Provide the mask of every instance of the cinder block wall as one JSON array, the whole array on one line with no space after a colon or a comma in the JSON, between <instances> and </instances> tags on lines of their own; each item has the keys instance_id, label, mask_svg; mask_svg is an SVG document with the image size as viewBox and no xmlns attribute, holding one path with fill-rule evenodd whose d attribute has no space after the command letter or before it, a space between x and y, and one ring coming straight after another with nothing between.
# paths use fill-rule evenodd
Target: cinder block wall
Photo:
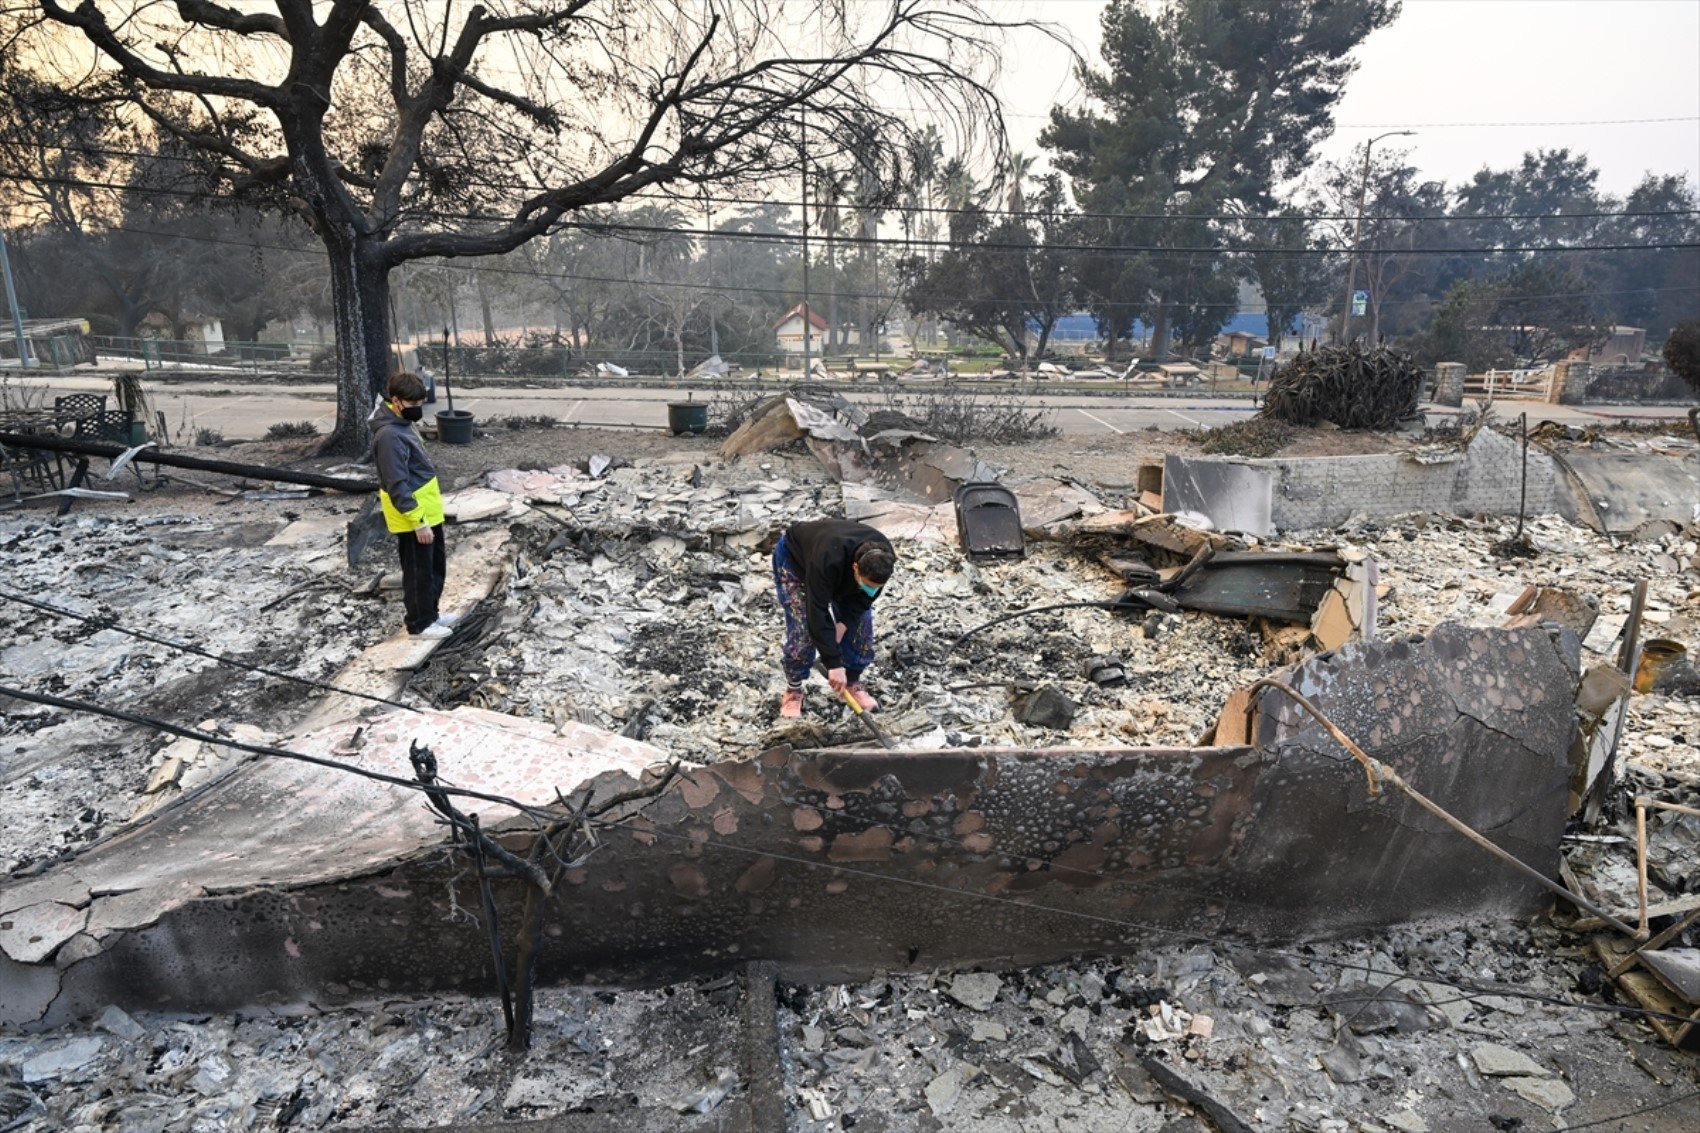
<instances>
[{"instance_id":1,"label":"cinder block wall","mask_svg":"<svg viewBox=\"0 0 1700 1133\"><path fill-rule=\"evenodd\" d=\"M1373 519L1424 510L1455 515L1518 513L1521 472L1521 444L1484 428L1459 460L1426 465L1400 454L1347 457L1249 460L1245 463L1271 470L1275 474L1270 521L1282 532L1334 527L1360 511ZM1561 488L1560 473L1551 458L1532 446L1529 452L1527 512L1531 515L1556 512Z\"/></svg>"}]
</instances>

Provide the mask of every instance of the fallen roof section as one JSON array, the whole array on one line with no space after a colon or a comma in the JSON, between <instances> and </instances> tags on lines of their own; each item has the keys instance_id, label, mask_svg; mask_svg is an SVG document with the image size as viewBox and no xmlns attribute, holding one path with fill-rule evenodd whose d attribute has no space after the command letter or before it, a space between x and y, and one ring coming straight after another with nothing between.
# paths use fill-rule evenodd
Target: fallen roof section
<instances>
[{"instance_id":1,"label":"fallen roof section","mask_svg":"<svg viewBox=\"0 0 1700 1133\"><path fill-rule=\"evenodd\" d=\"M953 965L1024 966L1079 954L1128 952L1160 936L1200 934L1263 942L1314 939L1425 918L1490 919L1530 912L1544 902L1539 889L1393 791L1371 796L1362 770L1323 729L1278 695L1234 699L1241 718L1217 725L1218 738L1236 729L1251 742L1194 748L770 751L684 771L651 797L629 803L596 832L601 847L573 867L547 913L542 978L644 985L769 958L792 980ZM51 1026L105 1007L201 1010L352 1000L389 992L493 989L489 942L464 911L478 907L477 886L421 803L381 785L279 760L261 760L159 812L154 821L0 894L0 1020ZM1579 648L1568 630L1441 627L1425 639L1353 645L1298 666L1287 678L1364 747L1445 808L1536 869L1553 874L1566 813ZM295 746L403 774L412 740L431 744L449 781L539 803L613 797L654 776L658 749L567 723L563 730L467 709L447 714L393 714L304 736ZM486 810L486 825L521 852L534 833ZM516 917L526 885L509 879L494 884L504 922Z\"/></svg>"}]
</instances>

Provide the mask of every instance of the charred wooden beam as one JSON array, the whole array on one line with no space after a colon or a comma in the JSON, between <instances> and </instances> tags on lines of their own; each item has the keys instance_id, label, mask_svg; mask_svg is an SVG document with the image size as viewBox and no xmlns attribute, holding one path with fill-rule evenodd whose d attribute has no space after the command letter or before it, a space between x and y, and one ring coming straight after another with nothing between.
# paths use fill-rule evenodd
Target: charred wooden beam
<instances>
[{"instance_id":1,"label":"charred wooden beam","mask_svg":"<svg viewBox=\"0 0 1700 1133\"><path fill-rule=\"evenodd\" d=\"M372 493L378 489L376 482L327 476L320 474L245 463L204 458L147 448L135 453L132 460L161 466L201 471L274 482L298 484L354 494ZM132 450L120 444L75 439L46 434L0 432L0 445L75 455L117 459Z\"/></svg>"}]
</instances>

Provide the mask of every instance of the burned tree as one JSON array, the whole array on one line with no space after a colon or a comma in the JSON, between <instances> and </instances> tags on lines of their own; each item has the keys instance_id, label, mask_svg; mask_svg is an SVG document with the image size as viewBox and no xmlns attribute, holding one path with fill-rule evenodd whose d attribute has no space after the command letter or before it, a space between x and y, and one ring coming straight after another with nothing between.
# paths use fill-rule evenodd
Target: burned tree
<instances>
[{"instance_id":1,"label":"burned tree","mask_svg":"<svg viewBox=\"0 0 1700 1133\"><path fill-rule=\"evenodd\" d=\"M867 146L903 148L918 124L883 107L911 104L947 123L964 145L988 132L994 148L1002 145L995 102L986 84L997 58L986 41L1002 26L970 2L828 0L805 21L783 11L780 0L444 0L271 0L267 5L181 0L170 6L144 0L42 0L14 15L14 50L67 92L118 104L159 135L215 160L219 195L260 200L304 218L323 246L333 290L338 347L338 423L327 447L345 451L361 446L369 398L388 375L389 272L409 260L497 255L572 224L575 212L644 192L762 179L790 170L798 160L800 122L807 121L812 159Z\"/></svg>"}]
</instances>

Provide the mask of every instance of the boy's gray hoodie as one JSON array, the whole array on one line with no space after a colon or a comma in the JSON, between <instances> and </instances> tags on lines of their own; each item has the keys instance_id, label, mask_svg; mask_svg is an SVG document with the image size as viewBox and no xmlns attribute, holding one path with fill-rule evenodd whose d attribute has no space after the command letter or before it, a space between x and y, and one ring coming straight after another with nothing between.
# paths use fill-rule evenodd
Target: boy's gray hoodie
<instances>
[{"instance_id":1,"label":"boy's gray hoodie","mask_svg":"<svg viewBox=\"0 0 1700 1133\"><path fill-rule=\"evenodd\" d=\"M369 418L368 423L373 435L374 458L379 482L396 510L403 513L412 512L419 505L413 494L438 475L419 437L410 424L392 410L387 402L380 401Z\"/></svg>"}]
</instances>

